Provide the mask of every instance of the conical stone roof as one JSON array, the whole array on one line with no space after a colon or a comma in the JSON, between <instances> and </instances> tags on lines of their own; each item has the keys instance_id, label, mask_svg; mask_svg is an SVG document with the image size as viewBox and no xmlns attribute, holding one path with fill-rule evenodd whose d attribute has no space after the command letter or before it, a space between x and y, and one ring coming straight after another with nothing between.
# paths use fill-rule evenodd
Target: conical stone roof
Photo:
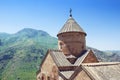
<instances>
[{"instance_id":1,"label":"conical stone roof","mask_svg":"<svg viewBox=\"0 0 120 80\"><path fill-rule=\"evenodd\" d=\"M74 17L70 17L66 22L62 28L57 35L57 36L62 33L71 32L80 32L85 34L86 36L86 34L82 28L81 28L79 24L77 24L77 22L72 18Z\"/></svg>"}]
</instances>

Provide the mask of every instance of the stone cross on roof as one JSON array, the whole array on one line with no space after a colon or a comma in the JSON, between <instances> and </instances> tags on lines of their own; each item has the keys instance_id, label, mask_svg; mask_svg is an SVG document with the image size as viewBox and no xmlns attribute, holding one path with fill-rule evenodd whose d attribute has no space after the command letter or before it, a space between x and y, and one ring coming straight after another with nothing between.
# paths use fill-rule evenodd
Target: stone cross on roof
<instances>
[{"instance_id":1,"label":"stone cross on roof","mask_svg":"<svg viewBox=\"0 0 120 80\"><path fill-rule=\"evenodd\" d=\"M70 11L70 17L72 17L72 10L71 7L69 13Z\"/></svg>"}]
</instances>

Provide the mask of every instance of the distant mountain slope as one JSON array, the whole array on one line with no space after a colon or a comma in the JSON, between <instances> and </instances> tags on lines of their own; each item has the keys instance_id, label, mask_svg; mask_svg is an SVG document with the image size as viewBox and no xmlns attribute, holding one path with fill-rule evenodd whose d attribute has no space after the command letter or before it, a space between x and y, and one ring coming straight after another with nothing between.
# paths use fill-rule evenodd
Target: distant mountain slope
<instances>
[{"instance_id":1,"label":"distant mountain slope","mask_svg":"<svg viewBox=\"0 0 120 80\"><path fill-rule=\"evenodd\" d=\"M26 28L14 34L0 33L0 80L35 80L36 78L36 72L38 69L42 59L43 58L45 54L48 49L56 49L57 47L57 39L51 36L46 32L41 30L37 30L29 28ZM100 61L120 61L120 55L118 55L118 52L113 54L113 53L110 54L107 52L100 51L96 49L89 47L87 48L92 49L93 49L95 53L95 54Z\"/></svg>"},{"instance_id":2,"label":"distant mountain slope","mask_svg":"<svg viewBox=\"0 0 120 80\"><path fill-rule=\"evenodd\" d=\"M88 48L88 49L92 49L95 53L95 54L99 60L100 61L107 61L108 63L108 61L112 62L115 61L119 61L120 63L120 51L111 51L113 50L109 51L101 51L97 49L89 47Z\"/></svg>"},{"instance_id":3,"label":"distant mountain slope","mask_svg":"<svg viewBox=\"0 0 120 80\"><path fill-rule=\"evenodd\" d=\"M114 61L119 61L120 63L120 50L110 50L108 51L104 51L108 57L109 59L107 60Z\"/></svg>"}]
</instances>

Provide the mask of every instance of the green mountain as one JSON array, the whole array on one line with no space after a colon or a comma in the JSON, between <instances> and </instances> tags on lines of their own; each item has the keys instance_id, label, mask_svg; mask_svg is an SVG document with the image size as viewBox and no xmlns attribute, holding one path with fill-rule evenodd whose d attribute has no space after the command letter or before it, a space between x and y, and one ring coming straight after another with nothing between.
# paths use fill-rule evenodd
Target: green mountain
<instances>
[{"instance_id":1,"label":"green mountain","mask_svg":"<svg viewBox=\"0 0 120 80\"><path fill-rule=\"evenodd\" d=\"M45 31L32 29L30 28L26 28L14 34L0 33L0 80L36 80L36 72L39 68L39 66L45 54L48 49L56 49L57 47L57 39L51 36L47 33ZM114 51L114 53L100 51L96 49L89 47L87 47L94 50L95 54L100 61L120 61L120 59L119 51L117 51L117 55Z\"/></svg>"},{"instance_id":2,"label":"green mountain","mask_svg":"<svg viewBox=\"0 0 120 80\"><path fill-rule=\"evenodd\" d=\"M41 60L45 54L48 49L52 49L57 47L57 39L53 37L52 37L47 33L41 30L36 30L28 28L26 28L14 34L6 34L0 33L0 65L0 80L35 80L36 78L36 71L38 70Z\"/></svg>"}]
</instances>

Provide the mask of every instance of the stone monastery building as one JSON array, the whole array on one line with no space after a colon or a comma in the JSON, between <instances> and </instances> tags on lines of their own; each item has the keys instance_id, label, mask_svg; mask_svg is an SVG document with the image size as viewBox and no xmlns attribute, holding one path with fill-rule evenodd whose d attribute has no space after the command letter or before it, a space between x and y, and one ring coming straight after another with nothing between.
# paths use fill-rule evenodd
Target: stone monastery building
<instances>
[{"instance_id":1,"label":"stone monastery building","mask_svg":"<svg viewBox=\"0 0 120 80\"><path fill-rule=\"evenodd\" d=\"M58 39L58 45L59 49L57 50L48 50L41 64L38 72L37 73L37 80L120 80L120 63L118 62L99 62L96 56L95 56L93 51L89 49L86 49L86 42L85 38L87 34L86 33L81 27L75 20L72 16L71 11L70 12L70 16L69 18L64 25L57 35Z\"/></svg>"}]
</instances>

